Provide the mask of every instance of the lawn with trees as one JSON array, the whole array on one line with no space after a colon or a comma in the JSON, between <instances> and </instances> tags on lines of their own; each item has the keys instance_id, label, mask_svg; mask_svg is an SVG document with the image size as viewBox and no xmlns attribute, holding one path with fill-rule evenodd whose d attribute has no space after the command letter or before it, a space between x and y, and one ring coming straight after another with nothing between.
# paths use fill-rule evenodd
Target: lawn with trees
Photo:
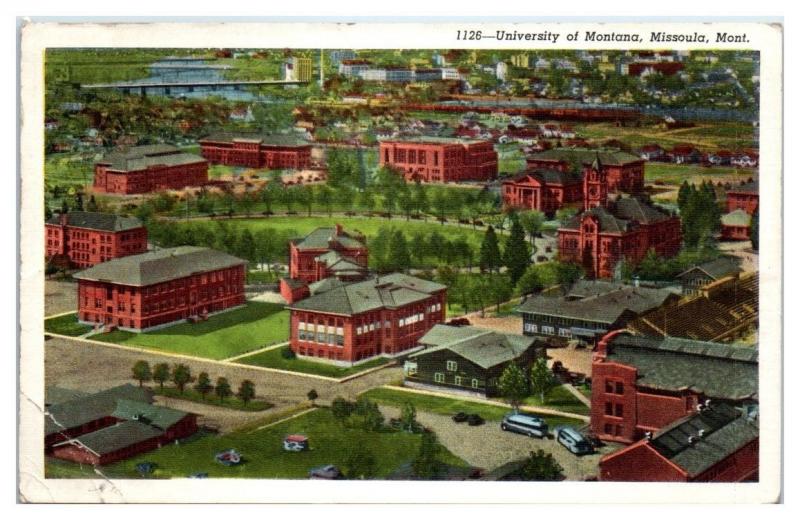
<instances>
[{"instance_id":1,"label":"lawn with trees","mask_svg":"<svg viewBox=\"0 0 800 520\"><path fill-rule=\"evenodd\" d=\"M289 314L282 305L262 302L248 302L245 306L209 317L207 321L196 323L182 323L162 329L149 332L137 333L119 330L95 336L96 340L125 345L143 347L149 349L208 358L218 360L234 356L272 344L287 341L289 331Z\"/></svg>"},{"instance_id":2,"label":"lawn with trees","mask_svg":"<svg viewBox=\"0 0 800 520\"><path fill-rule=\"evenodd\" d=\"M255 366L317 375L335 378L342 378L389 363L389 358L379 357L352 367L338 366L324 360L304 359L298 358L289 347L280 347L235 360L238 363Z\"/></svg>"},{"instance_id":3,"label":"lawn with trees","mask_svg":"<svg viewBox=\"0 0 800 520\"><path fill-rule=\"evenodd\" d=\"M366 415L358 415L355 409L343 420L335 418L332 409L318 408L301 416L261 429L234 432L224 435L198 434L190 438L103 468L104 474L113 477L137 478L136 464L152 462L156 468L149 478L185 478L194 473L207 473L210 478L273 478L306 479L311 468L329 464L339 466L348 478L379 478L387 476L402 465L412 462L418 455L423 439L422 435L392 429L384 425L376 428L364 426ZM48 461L49 474L67 477L86 477L94 474L90 466L83 466L84 471L77 470L82 466ZM282 449L285 435L301 433L309 438L310 449L299 452L289 452ZM214 460L215 453L233 448L242 454L243 461L240 465L225 467ZM465 463L437 443L436 459L447 464L466 467ZM374 411L366 412L376 418Z\"/></svg>"}]
</instances>

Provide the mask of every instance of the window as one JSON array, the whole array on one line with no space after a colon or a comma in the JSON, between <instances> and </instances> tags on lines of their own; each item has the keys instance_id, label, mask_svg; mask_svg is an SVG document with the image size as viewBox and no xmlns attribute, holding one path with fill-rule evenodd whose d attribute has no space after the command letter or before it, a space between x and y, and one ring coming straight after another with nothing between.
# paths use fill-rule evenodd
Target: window
<instances>
[{"instance_id":1,"label":"window","mask_svg":"<svg viewBox=\"0 0 800 520\"><path fill-rule=\"evenodd\" d=\"M455 376L455 377L454 381L456 385L461 386L462 384L462 377L460 376Z\"/></svg>"},{"instance_id":2,"label":"window","mask_svg":"<svg viewBox=\"0 0 800 520\"><path fill-rule=\"evenodd\" d=\"M610 402L606 402L605 405L605 415L609 416L613 415L613 404Z\"/></svg>"},{"instance_id":3,"label":"window","mask_svg":"<svg viewBox=\"0 0 800 520\"><path fill-rule=\"evenodd\" d=\"M536 333L538 332L538 328L536 324L534 323L525 323L524 326L524 331L527 332L532 333Z\"/></svg>"},{"instance_id":4,"label":"window","mask_svg":"<svg viewBox=\"0 0 800 520\"><path fill-rule=\"evenodd\" d=\"M475 378L474 377L471 381L471 384L472 388L476 389L479 388L479 380Z\"/></svg>"},{"instance_id":5,"label":"window","mask_svg":"<svg viewBox=\"0 0 800 520\"><path fill-rule=\"evenodd\" d=\"M446 363L446 369L449 371L456 371L457 369L457 362L455 361L448 360Z\"/></svg>"},{"instance_id":6,"label":"window","mask_svg":"<svg viewBox=\"0 0 800 520\"><path fill-rule=\"evenodd\" d=\"M615 406L615 411L614 415L617 417L622 417L623 415L623 405L618 403Z\"/></svg>"},{"instance_id":7,"label":"window","mask_svg":"<svg viewBox=\"0 0 800 520\"><path fill-rule=\"evenodd\" d=\"M559 335L560 337L571 338L572 335L570 329L563 328L559 328Z\"/></svg>"},{"instance_id":8,"label":"window","mask_svg":"<svg viewBox=\"0 0 800 520\"><path fill-rule=\"evenodd\" d=\"M434 381L437 383L444 383L445 381L445 377L443 373L438 373L438 372L434 374Z\"/></svg>"},{"instance_id":9,"label":"window","mask_svg":"<svg viewBox=\"0 0 800 520\"><path fill-rule=\"evenodd\" d=\"M616 393L621 395L624 394L624 386L622 382L616 382L615 386L616 392Z\"/></svg>"},{"instance_id":10,"label":"window","mask_svg":"<svg viewBox=\"0 0 800 520\"><path fill-rule=\"evenodd\" d=\"M554 335L555 332L554 327L550 326L542 326L541 329L543 334Z\"/></svg>"}]
</instances>

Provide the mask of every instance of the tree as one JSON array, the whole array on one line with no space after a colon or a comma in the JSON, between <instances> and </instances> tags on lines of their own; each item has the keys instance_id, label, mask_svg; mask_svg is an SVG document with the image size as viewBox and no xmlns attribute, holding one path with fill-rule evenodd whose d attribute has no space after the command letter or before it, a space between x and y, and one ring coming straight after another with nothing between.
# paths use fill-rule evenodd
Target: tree
<instances>
[{"instance_id":1,"label":"tree","mask_svg":"<svg viewBox=\"0 0 800 520\"><path fill-rule=\"evenodd\" d=\"M432 204L442 225L444 225L445 217L447 213L450 208L450 204L451 200L447 195L444 189L439 188L435 193L432 202Z\"/></svg>"},{"instance_id":2,"label":"tree","mask_svg":"<svg viewBox=\"0 0 800 520\"><path fill-rule=\"evenodd\" d=\"M556 218L562 226L566 225L568 222L578 211L574 208L563 208L556 211Z\"/></svg>"},{"instance_id":3,"label":"tree","mask_svg":"<svg viewBox=\"0 0 800 520\"><path fill-rule=\"evenodd\" d=\"M751 219L749 234L752 246L755 251L759 251L759 209L758 205L755 209Z\"/></svg>"},{"instance_id":4,"label":"tree","mask_svg":"<svg viewBox=\"0 0 800 520\"><path fill-rule=\"evenodd\" d=\"M202 372L197 376L197 381L194 388L197 392L201 394L202 399L205 400L207 394L211 392L214 388L212 384L208 372Z\"/></svg>"},{"instance_id":5,"label":"tree","mask_svg":"<svg viewBox=\"0 0 800 520\"><path fill-rule=\"evenodd\" d=\"M524 273L530 263L530 254L529 245L525 239L525 232L519 218L512 214L511 218L512 222L509 236L506 241L504 259L512 285L515 285L519 279Z\"/></svg>"},{"instance_id":6,"label":"tree","mask_svg":"<svg viewBox=\"0 0 800 520\"><path fill-rule=\"evenodd\" d=\"M368 479L375 476L377 469L377 462L374 456L364 443L355 443L351 448L350 453L345 462L345 471L348 478L353 479Z\"/></svg>"},{"instance_id":7,"label":"tree","mask_svg":"<svg viewBox=\"0 0 800 520\"><path fill-rule=\"evenodd\" d=\"M311 216L312 211L315 200L314 193L312 189L308 186L302 186L296 189L296 196L298 201L301 205L306 207L308 217Z\"/></svg>"},{"instance_id":8,"label":"tree","mask_svg":"<svg viewBox=\"0 0 800 520\"><path fill-rule=\"evenodd\" d=\"M419 217L421 213L427 212L429 208L429 204L427 196L427 192L421 183L417 182L414 186L413 196L413 200L416 213L417 217Z\"/></svg>"},{"instance_id":9,"label":"tree","mask_svg":"<svg viewBox=\"0 0 800 520\"><path fill-rule=\"evenodd\" d=\"M500 312L500 305L510 299L513 294L513 286L508 276L504 274L500 274L491 276L489 287L489 293L496 306L496 312Z\"/></svg>"},{"instance_id":10,"label":"tree","mask_svg":"<svg viewBox=\"0 0 800 520\"><path fill-rule=\"evenodd\" d=\"M331 411L335 419L336 419L342 424L352 415L354 408L354 403L347 400L342 397L336 397L331 404Z\"/></svg>"},{"instance_id":11,"label":"tree","mask_svg":"<svg viewBox=\"0 0 800 520\"><path fill-rule=\"evenodd\" d=\"M538 358L532 366L530 375L531 387L532 392L539 395L541 404L545 404L545 400L547 396L554 388L558 386L558 382L550 369L549 369L545 358Z\"/></svg>"},{"instance_id":12,"label":"tree","mask_svg":"<svg viewBox=\"0 0 800 520\"><path fill-rule=\"evenodd\" d=\"M257 254L257 245L253 234L249 228L244 228L238 236L235 251L236 251L236 255L247 260L251 263L255 263L258 259Z\"/></svg>"},{"instance_id":13,"label":"tree","mask_svg":"<svg viewBox=\"0 0 800 520\"><path fill-rule=\"evenodd\" d=\"M152 377L155 382L159 383L161 389L163 390L164 383L169 380L170 376L170 369L168 364L164 363L159 363L154 366L153 373Z\"/></svg>"},{"instance_id":14,"label":"tree","mask_svg":"<svg viewBox=\"0 0 800 520\"><path fill-rule=\"evenodd\" d=\"M392 271L407 271L411 265L411 260L404 232L398 229L393 232L389 245L389 250L387 262L387 268Z\"/></svg>"},{"instance_id":15,"label":"tree","mask_svg":"<svg viewBox=\"0 0 800 520\"><path fill-rule=\"evenodd\" d=\"M152 380L152 374L150 366L148 362L144 360L138 360L134 365L132 369L134 379L139 381L139 386L142 387L144 382Z\"/></svg>"},{"instance_id":16,"label":"tree","mask_svg":"<svg viewBox=\"0 0 800 520\"><path fill-rule=\"evenodd\" d=\"M418 453L412 464L412 470L415 476L426 480L430 480L438 474L440 468L440 464L437 459L440 449L435 434L430 432L423 433Z\"/></svg>"},{"instance_id":17,"label":"tree","mask_svg":"<svg viewBox=\"0 0 800 520\"><path fill-rule=\"evenodd\" d=\"M529 457L520 469L518 473L519 478L526 481L552 481L561 480L563 469L550 452L546 452L540 448L535 452L531 452Z\"/></svg>"},{"instance_id":18,"label":"tree","mask_svg":"<svg viewBox=\"0 0 800 520\"><path fill-rule=\"evenodd\" d=\"M405 402L402 407L401 412L400 422L402 430L410 432L413 432L416 425L416 410L412 402Z\"/></svg>"},{"instance_id":19,"label":"tree","mask_svg":"<svg viewBox=\"0 0 800 520\"><path fill-rule=\"evenodd\" d=\"M679 189L677 199L677 205L682 212L690 195L692 190L688 182L689 181L684 180Z\"/></svg>"},{"instance_id":20,"label":"tree","mask_svg":"<svg viewBox=\"0 0 800 520\"><path fill-rule=\"evenodd\" d=\"M498 381L498 388L501 394L512 406L516 410L521 402L529 394L529 385L524 373L520 367L512 362L503 371Z\"/></svg>"},{"instance_id":21,"label":"tree","mask_svg":"<svg viewBox=\"0 0 800 520\"><path fill-rule=\"evenodd\" d=\"M502 264L502 258L498 242L498 239L493 227L489 225L484 236L480 251L479 264L481 272L490 271L498 271Z\"/></svg>"},{"instance_id":22,"label":"tree","mask_svg":"<svg viewBox=\"0 0 800 520\"><path fill-rule=\"evenodd\" d=\"M183 394L186 383L187 384L193 380L190 369L187 365L183 364L174 364L172 372L172 380L178 389L181 394Z\"/></svg>"},{"instance_id":23,"label":"tree","mask_svg":"<svg viewBox=\"0 0 800 520\"><path fill-rule=\"evenodd\" d=\"M250 380L245 379L241 382L238 390L236 396L243 402L246 408L248 403L256 397L255 384Z\"/></svg>"},{"instance_id":24,"label":"tree","mask_svg":"<svg viewBox=\"0 0 800 520\"><path fill-rule=\"evenodd\" d=\"M542 290L545 287L541 276L538 270L533 268L529 267L518 281L517 286L521 294L525 295L535 293Z\"/></svg>"},{"instance_id":25,"label":"tree","mask_svg":"<svg viewBox=\"0 0 800 520\"><path fill-rule=\"evenodd\" d=\"M215 393L221 402L232 395L232 390L229 381L224 377L219 377L216 382L215 389Z\"/></svg>"},{"instance_id":26,"label":"tree","mask_svg":"<svg viewBox=\"0 0 800 520\"><path fill-rule=\"evenodd\" d=\"M319 397L317 392L315 389L311 389L307 394L307 397L313 407L315 404L315 400Z\"/></svg>"},{"instance_id":27,"label":"tree","mask_svg":"<svg viewBox=\"0 0 800 520\"><path fill-rule=\"evenodd\" d=\"M98 205L97 203L94 195L91 195L89 201L86 206L87 211L91 212L95 212L98 211Z\"/></svg>"},{"instance_id":28,"label":"tree","mask_svg":"<svg viewBox=\"0 0 800 520\"><path fill-rule=\"evenodd\" d=\"M317 194L317 199L319 203L323 205L327 212L329 217L332 215L332 210L334 199L334 192L330 187L326 186L321 186Z\"/></svg>"}]
</instances>

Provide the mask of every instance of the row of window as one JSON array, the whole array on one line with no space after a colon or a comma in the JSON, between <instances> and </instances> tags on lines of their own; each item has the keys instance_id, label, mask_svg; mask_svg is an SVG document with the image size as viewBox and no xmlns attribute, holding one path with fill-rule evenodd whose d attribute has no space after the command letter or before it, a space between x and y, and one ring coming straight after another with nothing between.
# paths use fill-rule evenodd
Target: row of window
<instances>
[{"instance_id":1,"label":"row of window","mask_svg":"<svg viewBox=\"0 0 800 520\"><path fill-rule=\"evenodd\" d=\"M459 376L455 376L453 384L457 386L468 386L466 383L469 378ZM445 374L437 371L434 375L434 381L437 383L445 383ZM471 378L469 386L474 389L480 388L480 380L476 378ZM408 373L413 375L410 369ZM415 368L413 373L417 373Z\"/></svg>"},{"instance_id":2,"label":"row of window","mask_svg":"<svg viewBox=\"0 0 800 520\"><path fill-rule=\"evenodd\" d=\"M543 325L540 327L533 323L524 323L524 331L530 333L539 333L540 329L541 334L550 335L555 335L556 331L553 326ZM571 330L567 328L558 328L558 336L565 338L571 338L572 334Z\"/></svg>"},{"instance_id":3,"label":"row of window","mask_svg":"<svg viewBox=\"0 0 800 520\"><path fill-rule=\"evenodd\" d=\"M320 344L335 345L340 347L344 347L344 338L343 334L326 333L320 331L315 333L311 331L302 330L298 330L298 340L318 343Z\"/></svg>"}]
</instances>

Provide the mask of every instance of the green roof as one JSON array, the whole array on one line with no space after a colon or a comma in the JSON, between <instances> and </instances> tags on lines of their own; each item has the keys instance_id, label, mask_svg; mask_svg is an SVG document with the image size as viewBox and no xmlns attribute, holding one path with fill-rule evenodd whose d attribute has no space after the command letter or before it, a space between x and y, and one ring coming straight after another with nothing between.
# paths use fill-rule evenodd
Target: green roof
<instances>
[{"instance_id":1,"label":"green roof","mask_svg":"<svg viewBox=\"0 0 800 520\"><path fill-rule=\"evenodd\" d=\"M534 159L564 161L571 163L576 170L580 170L583 164L591 164L599 158L602 164L619 166L635 162L642 162L641 158L632 154L616 149L598 149L576 148L556 148L535 154L530 158Z\"/></svg>"},{"instance_id":2,"label":"green roof","mask_svg":"<svg viewBox=\"0 0 800 520\"><path fill-rule=\"evenodd\" d=\"M314 230L301 240L295 242L295 246L300 250L311 249L327 249L337 242L343 248L349 249L364 248L364 243L348 233L344 231L337 234L335 227L321 227Z\"/></svg>"},{"instance_id":3,"label":"green roof","mask_svg":"<svg viewBox=\"0 0 800 520\"><path fill-rule=\"evenodd\" d=\"M751 347L742 347L725 344L699 341L680 338L651 338L624 334L615 337L610 344L607 360L635 367L638 373L637 385L650 388L673 391L691 389L708 397L735 400L755 398L758 392L758 349Z\"/></svg>"},{"instance_id":4,"label":"green roof","mask_svg":"<svg viewBox=\"0 0 800 520\"><path fill-rule=\"evenodd\" d=\"M161 436L163 432L146 424L135 421L124 421L57 444L55 445L77 444L82 446L99 456L114 452L153 438Z\"/></svg>"},{"instance_id":5,"label":"green roof","mask_svg":"<svg viewBox=\"0 0 800 520\"><path fill-rule=\"evenodd\" d=\"M293 310L304 310L343 315L352 315L383 308L395 308L426 299L435 292L446 289L444 285L425 280L401 273L395 273L388 275L382 276L333 288L324 292L315 294L286 307Z\"/></svg>"},{"instance_id":6,"label":"green roof","mask_svg":"<svg viewBox=\"0 0 800 520\"><path fill-rule=\"evenodd\" d=\"M697 413L679 420L659 431L648 444L660 454L685 470L691 476L698 475L731 455L759 436L759 426L757 415L750 416L744 411L724 403L713 403ZM703 435L698 434L702 429Z\"/></svg>"},{"instance_id":7,"label":"green roof","mask_svg":"<svg viewBox=\"0 0 800 520\"><path fill-rule=\"evenodd\" d=\"M579 229L585 215L593 215L597 220L601 231L611 233L623 233L631 229L635 226L634 222L642 224L650 224L663 221L672 218L671 214L647 201L634 197L621 196L615 200L610 200L607 207L599 206L587 210L572 217L563 228L568 229Z\"/></svg>"},{"instance_id":8,"label":"green roof","mask_svg":"<svg viewBox=\"0 0 800 520\"><path fill-rule=\"evenodd\" d=\"M696 271L700 271L704 273L714 280L718 280L727 276L738 273L742 271L741 265L742 259L737 257L729 256L720 256L719 258L700 264L694 266L676 276L676 278L682 278L689 274Z\"/></svg>"},{"instance_id":9,"label":"green roof","mask_svg":"<svg viewBox=\"0 0 800 520\"><path fill-rule=\"evenodd\" d=\"M241 141L258 142L265 146L293 146L298 147L307 146L311 146L311 143L293 134L270 134L219 132L200 139L199 142L226 142Z\"/></svg>"},{"instance_id":10,"label":"green roof","mask_svg":"<svg viewBox=\"0 0 800 520\"><path fill-rule=\"evenodd\" d=\"M748 227L750 226L752 218L744 209L738 209L734 211L726 214L721 217L721 222L723 226Z\"/></svg>"},{"instance_id":11,"label":"green roof","mask_svg":"<svg viewBox=\"0 0 800 520\"><path fill-rule=\"evenodd\" d=\"M493 367L516 359L542 339L534 337L512 334L503 334L490 330L467 326L459 327L437 324L419 340L420 344L431 345L431 347L411 355L411 359L425 356L443 350L448 350L468 360L485 369Z\"/></svg>"},{"instance_id":12,"label":"green roof","mask_svg":"<svg viewBox=\"0 0 800 520\"><path fill-rule=\"evenodd\" d=\"M124 231L143 227L142 223L138 218L132 217L126 217L109 213L74 211L66 214L68 226L105 231ZM60 225L61 221L61 215L57 213L47 220L46 224Z\"/></svg>"},{"instance_id":13,"label":"green roof","mask_svg":"<svg viewBox=\"0 0 800 520\"><path fill-rule=\"evenodd\" d=\"M426 143L435 144L444 144L463 145L474 144L488 141L484 139L475 139L451 137L433 136L405 136L401 137L389 138L380 141L389 143L394 142L401 142L418 143L422 144Z\"/></svg>"},{"instance_id":14,"label":"green roof","mask_svg":"<svg viewBox=\"0 0 800 520\"><path fill-rule=\"evenodd\" d=\"M118 399L116 403L116 407L112 414L114 417L128 421L138 421L165 430L177 423L186 416L186 412L179 411L161 406L156 406L139 401L123 399Z\"/></svg>"},{"instance_id":15,"label":"green roof","mask_svg":"<svg viewBox=\"0 0 800 520\"><path fill-rule=\"evenodd\" d=\"M152 402L152 391L146 388L141 388L130 384L126 384L90 395L77 395L73 398L53 404L47 410L45 424L45 433L49 434L82 425L100 418L112 416L120 399L148 404Z\"/></svg>"},{"instance_id":16,"label":"green roof","mask_svg":"<svg viewBox=\"0 0 800 520\"><path fill-rule=\"evenodd\" d=\"M103 281L124 285L141 287L186 277L195 274L247 264L247 261L213 249L191 246L179 246L115 259L98 264L72 276L77 279Z\"/></svg>"},{"instance_id":17,"label":"green roof","mask_svg":"<svg viewBox=\"0 0 800 520\"><path fill-rule=\"evenodd\" d=\"M109 164L111 169L121 171L140 171L152 166L161 165L172 166L202 162L207 162L202 156L182 152L176 147L169 145L145 145L116 150L107 154L100 160L98 164Z\"/></svg>"}]
</instances>

